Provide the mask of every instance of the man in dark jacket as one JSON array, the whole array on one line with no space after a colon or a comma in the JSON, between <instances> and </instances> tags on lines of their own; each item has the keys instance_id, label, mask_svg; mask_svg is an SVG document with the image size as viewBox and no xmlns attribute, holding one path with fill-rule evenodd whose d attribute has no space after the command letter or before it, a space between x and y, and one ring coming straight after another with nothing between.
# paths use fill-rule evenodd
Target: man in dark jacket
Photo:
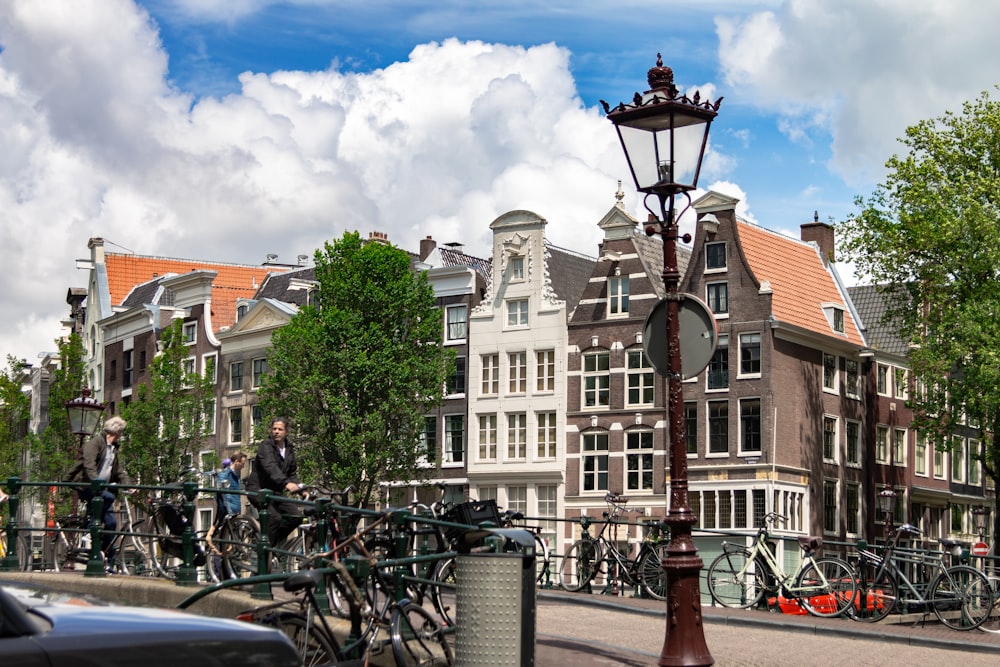
<instances>
[{"instance_id":1,"label":"man in dark jacket","mask_svg":"<svg viewBox=\"0 0 1000 667\"><path fill-rule=\"evenodd\" d=\"M287 419L282 417L272 420L270 428L270 437L259 443L253 470L247 481L247 491L257 491L268 489L275 493L269 505L269 538L271 546L279 546L290 533L301 524L302 516L299 506L283 497L284 493L298 493L301 488L297 475L297 466L293 445L287 438Z\"/></svg>"},{"instance_id":2,"label":"man in dark jacket","mask_svg":"<svg viewBox=\"0 0 1000 667\"><path fill-rule=\"evenodd\" d=\"M97 479L113 484L130 485L131 481L127 473L121 465L118 453L119 443L127 424L120 416L114 416L105 421L103 428L84 445L80 459L69 475L68 482L88 482ZM101 494L104 501L102 516L105 532L102 539L102 549L109 563L113 555L107 552L115 536L107 533L118 529L114 506L116 491L105 489ZM94 492L90 487L81 487L76 490L89 515Z\"/></svg>"}]
</instances>

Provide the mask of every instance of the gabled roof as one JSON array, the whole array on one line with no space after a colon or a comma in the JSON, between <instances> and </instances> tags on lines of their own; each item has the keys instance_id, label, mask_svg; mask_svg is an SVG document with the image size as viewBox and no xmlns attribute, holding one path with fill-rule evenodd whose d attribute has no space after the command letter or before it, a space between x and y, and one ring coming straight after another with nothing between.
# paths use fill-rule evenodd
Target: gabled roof
<instances>
[{"instance_id":1,"label":"gabled roof","mask_svg":"<svg viewBox=\"0 0 1000 667\"><path fill-rule=\"evenodd\" d=\"M240 298L253 298L257 290L269 274L286 272L292 267L274 266L245 265L127 254L106 253L105 260L111 301L112 305L124 304L126 298L135 286L146 283L152 279L172 274L182 274L197 270L209 270L219 272L212 285L212 323L216 329L232 325L235 321L236 300Z\"/></svg>"},{"instance_id":2,"label":"gabled roof","mask_svg":"<svg viewBox=\"0 0 1000 667\"><path fill-rule=\"evenodd\" d=\"M546 250L548 254L548 267L552 288L556 295L566 302L566 315L572 314L576 308L594 270L596 259L552 245L546 241Z\"/></svg>"},{"instance_id":3,"label":"gabled roof","mask_svg":"<svg viewBox=\"0 0 1000 667\"><path fill-rule=\"evenodd\" d=\"M899 328L883 321L886 313L885 295L880 292L881 287L873 285L852 287L846 288L856 308L870 346L875 349L886 353L901 356L906 356L908 352L908 344L899 334Z\"/></svg>"},{"instance_id":4,"label":"gabled roof","mask_svg":"<svg viewBox=\"0 0 1000 667\"><path fill-rule=\"evenodd\" d=\"M750 269L759 284L768 283L772 291L772 316L780 321L825 336L840 337L859 346L865 345L859 326L854 320L846 295L842 293L833 274L824 262L816 245L773 232L737 218L735 229L742 251ZM841 334L833 331L823 306L838 306L844 310L845 332Z\"/></svg>"},{"instance_id":5,"label":"gabled roof","mask_svg":"<svg viewBox=\"0 0 1000 667\"><path fill-rule=\"evenodd\" d=\"M492 279L492 258L486 259L475 257L458 250L446 247L438 247L437 250L441 259L441 266L466 266L475 270L482 277L488 289Z\"/></svg>"},{"instance_id":6,"label":"gabled roof","mask_svg":"<svg viewBox=\"0 0 1000 667\"><path fill-rule=\"evenodd\" d=\"M277 274L272 274L267 277L255 295L255 299L262 299L269 298L288 303L293 303L299 306L305 305L307 300L307 290L300 288L305 284L316 282L315 267L308 267Z\"/></svg>"}]
</instances>

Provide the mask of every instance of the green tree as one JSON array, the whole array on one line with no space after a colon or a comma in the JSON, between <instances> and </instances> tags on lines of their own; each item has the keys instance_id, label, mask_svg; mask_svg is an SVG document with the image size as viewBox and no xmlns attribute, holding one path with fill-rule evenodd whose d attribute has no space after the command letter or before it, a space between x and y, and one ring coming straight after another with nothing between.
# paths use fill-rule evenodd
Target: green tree
<instances>
[{"instance_id":1,"label":"green tree","mask_svg":"<svg viewBox=\"0 0 1000 667\"><path fill-rule=\"evenodd\" d=\"M979 449L969 456L981 462L986 475L996 481L1000 472L1000 451L996 438L1000 430L1000 187L1000 105L985 91L976 101L964 103L962 113L949 112L940 118L923 121L907 129L903 142L909 149L907 156L893 156L886 164L890 173L869 198L856 200L861 210L841 225L842 248L857 265L859 274L868 275L886 297L888 322L896 323L904 340L911 342L910 367L919 384L909 400L916 413L915 428L931 436L939 448L949 448L952 434L970 426L982 426ZM994 536L1000 522L994 497Z\"/></svg>"},{"instance_id":2,"label":"green tree","mask_svg":"<svg viewBox=\"0 0 1000 667\"><path fill-rule=\"evenodd\" d=\"M454 363L453 354L442 347L442 316L425 273L412 271L408 253L388 244L362 241L358 233L348 233L314 254L319 306L303 306L288 324L274 333L260 396L265 423L277 415L290 418L302 477L340 488L352 485L358 490L360 502L369 503L380 483L420 479L428 473L421 462L427 454L418 443L426 412L442 401L444 382Z\"/></svg>"},{"instance_id":3,"label":"green tree","mask_svg":"<svg viewBox=\"0 0 1000 667\"><path fill-rule=\"evenodd\" d=\"M22 362L8 355L7 360L8 367L0 376L0 486L5 486L7 479L12 476L20 476L24 471L24 457L27 451L28 440L27 427L30 411L30 400L28 395L23 392L20 380L23 370Z\"/></svg>"},{"instance_id":4,"label":"green tree","mask_svg":"<svg viewBox=\"0 0 1000 667\"><path fill-rule=\"evenodd\" d=\"M183 320L175 319L171 325L163 330L160 337L162 352L158 353L149 367L149 381L138 386L134 398L122 411L123 418L128 422L126 443L121 450L122 461L133 480L146 484L170 483L179 479L187 468L197 463L196 456L206 435L214 429L214 369L209 368L202 374L184 367L189 351L183 337Z\"/></svg>"}]
</instances>

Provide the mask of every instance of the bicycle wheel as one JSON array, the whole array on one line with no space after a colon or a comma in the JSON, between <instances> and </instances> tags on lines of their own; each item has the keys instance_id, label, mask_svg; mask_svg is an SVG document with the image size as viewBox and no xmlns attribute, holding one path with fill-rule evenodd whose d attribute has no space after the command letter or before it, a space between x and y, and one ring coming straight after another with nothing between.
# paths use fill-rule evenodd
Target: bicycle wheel
<instances>
[{"instance_id":1,"label":"bicycle wheel","mask_svg":"<svg viewBox=\"0 0 1000 667\"><path fill-rule=\"evenodd\" d=\"M551 586L551 558L549 550L545 540L541 535L534 533L536 565L536 581L537 585L547 587Z\"/></svg>"},{"instance_id":2,"label":"bicycle wheel","mask_svg":"<svg viewBox=\"0 0 1000 667\"><path fill-rule=\"evenodd\" d=\"M988 575L988 580L991 588L993 599L993 606L990 614L979 627L979 630L990 633L1000 633L1000 607L997 606L1000 601L1000 576L994 575Z\"/></svg>"},{"instance_id":3,"label":"bicycle wheel","mask_svg":"<svg viewBox=\"0 0 1000 667\"><path fill-rule=\"evenodd\" d=\"M757 605L765 593L764 572L761 564L751 559L751 553L746 549L725 551L712 561L707 572L707 586L712 599L722 606L732 608L749 608Z\"/></svg>"},{"instance_id":4,"label":"bicycle wheel","mask_svg":"<svg viewBox=\"0 0 1000 667\"><path fill-rule=\"evenodd\" d=\"M177 569L180 560L174 557L171 552L176 553L181 545L180 538L172 535L163 515L159 511L155 511L148 518L144 533L148 534L146 545L152 566L158 575L170 579L176 579Z\"/></svg>"},{"instance_id":5,"label":"bicycle wheel","mask_svg":"<svg viewBox=\"0 0 1000 667\"><path fill-rule=\"evenodd\" d=\"M339 646L334 638L327 635L320 625L311 622L305 616L292 612L282 612L265 618L260 622L280 630L292 641L298 654L302 659L301 667L317 667L321 665L327 665L336 664L341 658Z\"/></svg>"},{"instance_id":6,"label":"bicycle wheel","mask_svg":"<svg viewBox=\"0 0 1000 667\"><path fill-rule=\"evenodd\" d=\"M429 587L430 596L435 609L446 626L455 626L454 612L456 601L456 559L448 558L439 563L432 577L435 583Z\"/></svg>"},{"instance_id":7,"label":"bicycle wheel","mask_svg":"<svg viewBox=\"0 0 1000 667\"><path fill-rule=\"evenodd\" d=\"M856 592L855 575L850 565L846 562L837 558L829 557L814 560L811 564L801 570L794 586L796 595L805 609L811 614L821 617L836 617L844 613L854 603Z\"/></svg>"},{"instance_id":8,"label":"bicycle wheel","mask_svg":"<svg viewBox=\"0 0 1000 667\"><path fill-rule=\"evenodd\" d=\"M566 591L575 592L581 590L589 584L600 571L603 558L603 554L599 543L592 540L579 540L568 548L564 555L560 570L560 584Z\"/></svg>"},{"instance_id":9,"label":"bicycle wheel","mask_svg":"<svg viewBox=\"0 0 1000 667\"><path fill-rule=\"evenodd\" d=\"M390 636L396 665L405 667L432 666L454 666L454 658L441 625L422 607L405 599L393 611L390 622Z\"/></svg>"},{"instance_id":10,"label":"bicycle wheel","mask_svg":"<svg viewBox=\"0 0 1000 667\"><path fill-rule=\"evenodd\" d=\"M639 582L645 594L650 597L659 600L666 600L667 584L666 573L662 566L662 560L666 557L667 543L663 541L644 554L637 566Z\"/></svg>"},{"instance_id":11,"label":"bicycle wheel","mask_svg":"<svg viewBox=\"0 0 1000 667\"><path fill-rule=\"evenodd\" d=\"M222 571L225 578L244 578L257 575L258 569L258 561L256 547L260 538L260 531L259 526L253 518L242 515L228 518L222 526L217 539L217 545L222 554Z\"/></svg>"},{"instance_id":12,"label":"bicycle wheel","mask_svg":"<svg viewBox=\"0 0 1000 667\"><path fill-rule=\"evenodd\" d=\"M36 559L31 549L27 538L22 534L18 534L15 547L18 560L19 566L22 571L30 571L38 569L42 559Z\"/></svg>"},{"instance_id":13,"label":"bicycle wheel","mask_svg":"<svg viewBox=\"0 0 1000 667\"><path fill-rule=\"evenodd\" d=\"M987 578L982 572L972 567L960 565L951 567L937 576L929 588L928 601L932 606L935 614L942 624L957 630L970 630L981 626L990 614L993 604L993 591Z\"/></svg>"},{"instance_id":14,"label":"bicycle wheel","mask_svg":"<svg viewBox=\"0 0 1000 667\"><path fill-rule=\"evenodd\" d=\"M878 563L864 563L856 572L856 592L854 602L848 609L846 615L854 620L862 622L878 622L890 614L896 607L898 599L898 587L892 575Z\"/></svg>"}]
</instances>

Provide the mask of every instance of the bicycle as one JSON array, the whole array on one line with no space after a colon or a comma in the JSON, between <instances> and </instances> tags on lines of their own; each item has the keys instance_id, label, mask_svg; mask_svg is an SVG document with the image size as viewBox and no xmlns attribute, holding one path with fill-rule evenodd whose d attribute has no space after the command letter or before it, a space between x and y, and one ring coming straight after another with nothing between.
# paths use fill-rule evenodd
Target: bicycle
<instances>
[{"instance_id":1,"label":"bicycle","mask_svg":"<svg viewBox=\"0 0 1000 667\"><path fill-rule=\"evenodd\" d=\"M603 522L597 536L591 537L586 530L590 520L584 518L584 536L572 544L565 552L560 568L560 584L566 591L577 592L596 584L617 595L619 582L627 586L632 586L646 596L661 600L666 600L666 582L661 562L665 555L667 544L660 539L660 531L656 531L656 537L643 540L634 559L618 549L617 530L624 516L632 511L624 506L630 499L613 493L607 493L604 497L609 509L603 513ZM606 533L611 526L612 538L608 538Z\"/></svg>"},{"instance_id":2,"label":"bicycle","mask_svg":"<svg viewBox=\"0 0 1000 667\"><path fill-rule=\"evenodd\" d=\"M913 524L903 524L893 531L881 555L866 548L858 549L859 562L855 572L857 595L848 615L855 620L865 622L878 622L895 611L922 612L924 617L932 611L943 625L956 630L971 630L981 626L988 618L994 605L994 590L984 573L968 565L945 565L944 553L929 553L900 547L899 542L905 535L920 535L921 531ZM914 575L912 580L907 574L908 569Z\"/></svg>"},{"instance_id":3,"label":"bicycle","mask_svg":"<svg viewBox=\"0 0 1000 667\"><path fill-rule=\"evenodd\" d=\"M750 608L758 605L766 594L770 597L782 596L794 600L809 613L821 617L835 617L847 612L855 598L856 578L853 569L847 562L835 557L816 558L816 554L822 549L822 538L817 536L800 536L797 541L804 554L797 570L790 574L782 569L768 544L770 526L779 521L787 523L787 518L768 511L750 547L723 542L723 552L710 565L707 571L708 590L713 600L720 605L731 608Z\"/></svg>"},{"instance_id":4,"label":"bicycle","mask_svg":"<svg viewBox=\"0 0 1000 667\"><path fill-rule=\"evenodd\" d=\"M32 569L31 565L36 559L38 555L32 553L29 540L25 532L18 532L15 547L20 570L27 570ZM8 552L8 541L6 529L6 519L0 516L0 561L5 558ZM7 503L9 496L0 490L0 507Z\"/></svg>"},{"instance_id":5,"label":"bicycle","mask_svg":"<svg viewBox=\"0 0 1000 667\"><path fill-rule=\"evenodd\" d=\"M1000 602L1000 575L989 573L987 577L990 588L993 601L993 607L991 612L979 627L980 630L989 633L1000 633Z\"/></svg>"},{"instance_id":6,"label":"bicycle","mask_svg":"<svg viewBox=\"0 0 1000 667\"><path fill-rule=\"evenodd\" d=\"M536 584L541 586L547 582L551 575L551 557L546 539L542 535L542 527L537 525L529 526L523 523L525 518L522 512L507 509L501 515L501 528L518 528L529 531L534 537L536 565Z\"/></svg>"},{"instance_id":7,"label":"bicycle","mask_svg":"<svg viewBox=\"0 0 1000 667\"><path fill-rule=\"evenodd\" d=\"M148 501L148 515L143 532L147 537L146 548L155 571L161 576L168 579L176 579L184 558L183 536L188 527L189 522L184 510L186 498L178 493L183 487L183 481L166 486L173 491L169 496L151 497ZM196 533L193 545L193 566L198 567L205 566L208 560L203 544L204 534L200 536ZM219 581L212 567L206 568L209 578L214 582ZM196 473L206 477L214 477L212 473Z\"/></svg>"}]
</instances>

